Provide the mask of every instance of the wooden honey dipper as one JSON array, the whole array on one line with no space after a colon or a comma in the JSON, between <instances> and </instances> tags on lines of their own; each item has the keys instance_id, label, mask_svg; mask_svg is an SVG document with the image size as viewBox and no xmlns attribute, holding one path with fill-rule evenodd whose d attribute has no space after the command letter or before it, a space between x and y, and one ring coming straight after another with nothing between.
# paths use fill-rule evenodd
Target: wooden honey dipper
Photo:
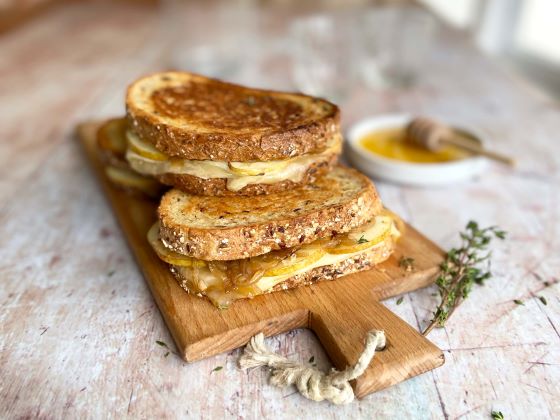
<instances>
[{"instance_id":1,"label":"wooden honey dipper","mask_svg":"<svg viewBox=\"0 0 560 420\"><path fill-rule=\"evenodd\" d=\"M422 147L432 151L436 151L447 145L452 145L475 154L482 155L511 166L515 166L515 161L511 158L495 152L484 149L481 145L476 142L471 141L455 133L453 129L436 121L423 117L419 117L413 119L406 127L407 138Z\"/></svg>"}]
</instances>

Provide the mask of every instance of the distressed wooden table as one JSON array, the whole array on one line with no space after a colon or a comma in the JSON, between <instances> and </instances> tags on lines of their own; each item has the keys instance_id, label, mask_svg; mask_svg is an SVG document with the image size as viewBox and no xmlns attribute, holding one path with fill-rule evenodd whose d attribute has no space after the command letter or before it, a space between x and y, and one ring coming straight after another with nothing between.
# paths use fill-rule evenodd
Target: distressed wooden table
<instances>
[{"instance_id":1,"label":"distressed wooden table","mask_svg":"<svg viewBox=\"0 0 560 420\"><path fill-rule=\"evenodd\" d=\"M518 157L519 167L514 171L495 166L475 182L439 189L416 189L376 183L386 204L446 249L457 243L457 233L471 217L485 224L498 224L509 232L509 239L494 250L493 279L483 288L474 289L472 297L459 309L445 329L435 330L429 337L444 350L447 361L442 368L342 407L306 401L291 389L280 390L268 386L266 371L240 372L236 366L239 350L189 365L173 355L172 340L120 232L107 203L73 135L74 125L81 120L122 114L124 86L139 75L169 66L168 48L155 10L120 6L73 5L54 10L46 16L0 38L0 300L0 418L30 417L53 418L159 417L326 418L488 418L491 410L501 410L507 418L551 418L560 416L560 285L560 106L540 96L467 44L460 35L447 30L430 58L431 64L414 89L389 93L358 91L342 104L345 125L374 113L404 111L460 121L484 132L493 147ZM275 350L306 361L313 355L321 368L330 364L312 333L300 330L268 340ZM432 288L405 295L402 304L387 300L385 304L416 328L424 327L436 303ZM290 87L287 73L278 87ZM155 341L167 342L172 353L162 346ZM523 300L525 305L515 305L514 298Z\"/></svg>"}]
</instances>

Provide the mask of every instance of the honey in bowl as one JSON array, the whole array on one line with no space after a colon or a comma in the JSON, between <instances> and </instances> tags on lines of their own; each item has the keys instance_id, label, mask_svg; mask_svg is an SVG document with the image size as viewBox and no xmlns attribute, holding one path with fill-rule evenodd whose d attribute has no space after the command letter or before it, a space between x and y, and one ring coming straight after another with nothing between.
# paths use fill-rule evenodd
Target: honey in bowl
<instances>
[{"instance_id":1,"label":"honey in bowl","mask_svg":"<svg viewBox=\"0 0 560 420\"><path fill-rule=\"evenodd\" d=\"M454 146L445 146L441 149L437 151L431 151L413 143L407 139L404 127L393 127L373 131L363 136L359 141L360 145L368 151L386 158L413 163L443 163L463 159L472 155ZM463 134L459 131L458 134Z\"/></svg>"}]
</instances>

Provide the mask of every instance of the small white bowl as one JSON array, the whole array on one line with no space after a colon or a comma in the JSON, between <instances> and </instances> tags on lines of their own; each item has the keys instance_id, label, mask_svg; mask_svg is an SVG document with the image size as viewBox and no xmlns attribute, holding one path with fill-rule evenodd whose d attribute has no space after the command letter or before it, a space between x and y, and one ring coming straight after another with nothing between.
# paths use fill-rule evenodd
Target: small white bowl
<instances>
[{"instance_id":1,"label":"small white bowl","mask_svg":"<svg viewBox=\"0 0 560 420\"><path fill-rule=\"evenodd\" d=\"M347 133L348 145L348 156L351 162L360 170L372 177L409 185L426 187L431 186L442 186L470 179L484 171L486 167L486 160L480 157L470 157L454 161L439 163L413 163L387 158L367 150L361 145L360 140L366 135L374 131L390 128L405 127L413 117L403 114L388 114L365 119L353 125ZM453 126L477 139L481 137L466 130Z\"/></svg>"}]
</instances>

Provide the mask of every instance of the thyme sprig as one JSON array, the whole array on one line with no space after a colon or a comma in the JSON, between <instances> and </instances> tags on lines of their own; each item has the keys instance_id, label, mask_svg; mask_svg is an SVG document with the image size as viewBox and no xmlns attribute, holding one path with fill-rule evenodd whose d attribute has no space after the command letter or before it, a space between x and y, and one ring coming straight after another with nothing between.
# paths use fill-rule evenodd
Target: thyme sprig
<instances>
[{"instance_id":1,"label":"thyme sprig","mask_svg":"<svg viewBox=\"0 0 560 420\"><path fill-rule=\"evenodd\" d=\"M441 300L439 305L433 314L433 318L422 334L427 335L435 327L442 327L460 304L467 298L475 284L481 285L491 277L490 266L491 252L487 251L493 237L503 240L507 233L495 226L480 228L477 222L471 221L466 225L465 231L459 234L462 241L460 248L452 248L447 254L446 258L440 266L440 272L436 282ZM483 267L484 261L488 264Z\"/></svg>"}]
</instances>

